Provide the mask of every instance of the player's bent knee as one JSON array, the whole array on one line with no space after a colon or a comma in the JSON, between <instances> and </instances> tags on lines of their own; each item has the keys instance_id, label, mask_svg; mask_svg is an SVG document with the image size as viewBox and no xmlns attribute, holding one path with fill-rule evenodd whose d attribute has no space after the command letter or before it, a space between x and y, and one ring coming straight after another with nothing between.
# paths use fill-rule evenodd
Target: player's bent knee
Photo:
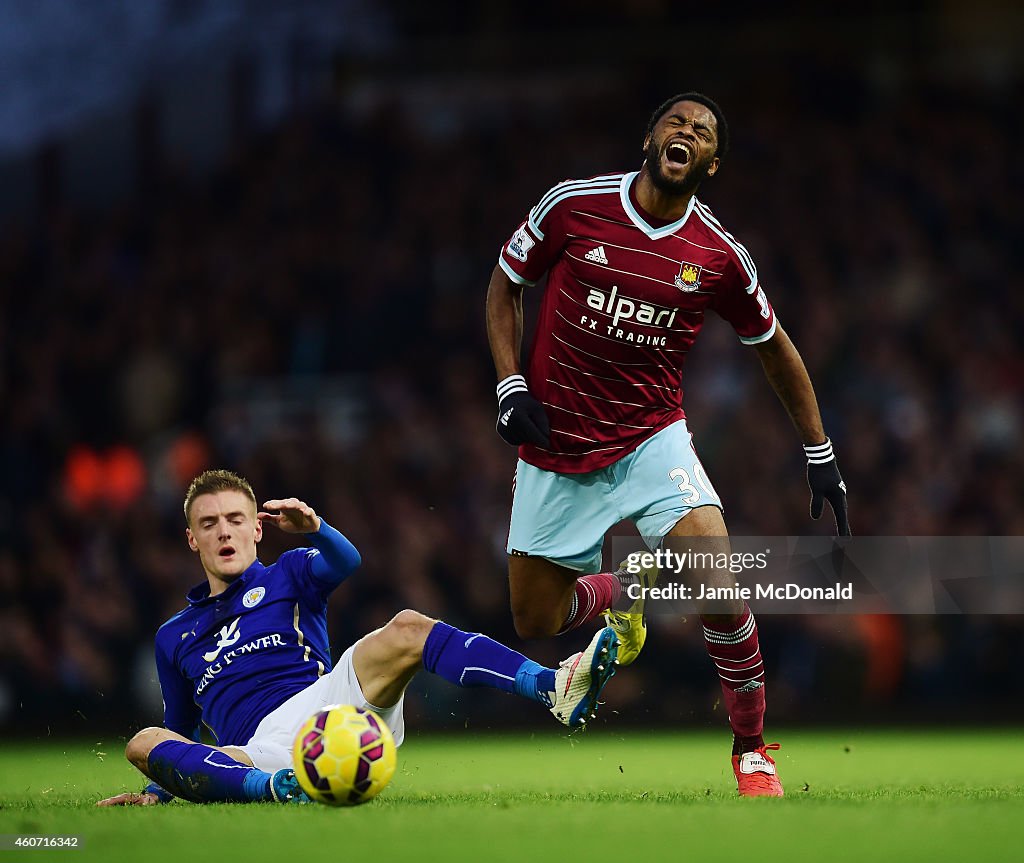
<instances>
[{"instance_id":1,"label":"player's bent knee","mask_svg":"<svg viewBox=\"0 0 1024 863\"><path fill-rule=\"evenodd\" d=\"M514 626L518 636L525 640L546 638L557 634L561 623L555 617L541 609L532 607L520 609L512 608Z\"/></svg>"},{"instance_id":2,"label":"player's bent knee","mask_svg":"<svg viewBox=\"0 0 1024 863\"><path fill-rule=\"evenodd\" d=\"M517 634L524 639L546 638L559 633L565 622L571 604L578 573L545 558L533 557L509 556L510 607Z\"/></svg>"},{"instance_id":3,"label":"player's bent knee","mask_svg":"<svg viewBox=\"0 0 1024 863\"><path fill-rule=\"evenodd\" d=\"M436 621L414 610L406 609L397 613L385 627L383 633L395 655L410 663L418 663L422 656L423 647L430 632Z\"/></svg>"},{"instance_id":4,"label":"player's bent knee","mask_svg":"<svg viewBox=\"0 0 1024 863\"><path fill-rule=\"evenodd\" d=\"M165 737L162 733L164 729L156 727L150 727L141 730L132 737L126 746L125 753L127 760L140 769L144 768L148 761L149 752Z\"/></svg>"},{"instance_id":5,"label":"player's bent knee","mask_svg":"<svg viewBox=\"0 0 1024 863\"><path fill-rule=\"evenodd\" d=\"M547 638L557 634L557 629L537 623L533 621L525 621L515 620L515 629L518 637L524 640L534 640Z\"/></svg>"}]
</instances>

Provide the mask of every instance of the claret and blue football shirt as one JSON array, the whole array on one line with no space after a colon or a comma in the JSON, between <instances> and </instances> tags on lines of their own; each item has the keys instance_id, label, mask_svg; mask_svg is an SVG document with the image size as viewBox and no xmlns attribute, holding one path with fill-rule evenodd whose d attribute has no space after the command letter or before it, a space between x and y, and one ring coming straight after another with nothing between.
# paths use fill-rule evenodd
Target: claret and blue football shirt
<instances>
[{"instance_id":1,"label":"claret and blue football shirt","mask_svg":"<svg viewBox=\"0 0 1024 863\"><path fill-rule=\"evenodd\" d=\"M530 391L544 406L551 425L550 449L524 444L518 453L523 460L544 470L582 474L609 466L672 423L683 418L683 370L686 358L710 311L730 322L742 342L753 346L769 339L776 333L776 319L748 252L699 199L692 197L684 216L673 222L657 219L642 210L636 195L637 172L562 182L546 193L505 245L498 262L512 282L529 287L547 274L527 375Z\"/></svg>"}]
</instances>

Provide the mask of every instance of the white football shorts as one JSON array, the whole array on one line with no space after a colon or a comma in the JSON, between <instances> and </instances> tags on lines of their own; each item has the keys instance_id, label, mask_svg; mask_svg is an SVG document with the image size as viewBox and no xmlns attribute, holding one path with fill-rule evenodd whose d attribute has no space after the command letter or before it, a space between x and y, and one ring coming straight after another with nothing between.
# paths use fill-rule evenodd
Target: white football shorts
<instances>
[{"instance_id":1,"label":"white football shorts","mask_svg":"<svg viewBox=\"0 0 1024 863\"><path fill-rule=\"evenodd\" d=\"M394 706L383 708L367 703L353 666L354 644L342 654L333 670L288 699L261 720L249 742L239 748L247 754L257 768L272 773L283 768L292 768L292 749L295 737L303 723L315 713L331 704L347 704L371 709L381 717L392 732L396 745L400 746L404 739L405 727L403 710L404 694Z\"/></svg>"}]
</instances>

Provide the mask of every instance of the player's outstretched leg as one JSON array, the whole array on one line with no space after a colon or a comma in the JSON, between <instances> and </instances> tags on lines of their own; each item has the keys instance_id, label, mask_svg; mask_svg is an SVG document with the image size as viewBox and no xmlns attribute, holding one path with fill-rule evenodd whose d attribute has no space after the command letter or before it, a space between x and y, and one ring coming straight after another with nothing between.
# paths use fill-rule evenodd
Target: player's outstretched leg
<instances>
[{"instance_id":1,"label":"player's outstretched leg","mask_svg":"<svg viewBox=\"0 0 1024 863\"><path fill-rule=\"evenodd\" d=\"M170 794L196 803L270 801L284 803L306 803L310 800L298 787L293 771L286 769L271 774L238 760L223 749L192 742L164 728L146 728L135 735L126 747L126 757L142 772Z\"/></svg>"},{"instance_id":2,"label":"player's outstretched leg","mask_svg":"<svg viewBox=\"0 0 1024 863\"><path fill-rule=\"evenodd\" d=\"M358 641L353 657L353 664L366 701L384 708L394 705L416 672L422 667L461 687L484 686L519 695L552 708L558 703L566 716L558 719L574 728L597 709L597 696L614 671L614 651L607 667L596 673L590 658L580 659L587 651L570 658L567 663L575 660L579 670L570 676L566 687L566 672L545 667L483 634L464 631L411 610L403 610L384 627ZM599 649L617 641L610 629ZM565 710L569 699L574 699L574 706L586 704L577 710ZM566 692L558 697L560 679Z\"/></svg>"}]
</instances>

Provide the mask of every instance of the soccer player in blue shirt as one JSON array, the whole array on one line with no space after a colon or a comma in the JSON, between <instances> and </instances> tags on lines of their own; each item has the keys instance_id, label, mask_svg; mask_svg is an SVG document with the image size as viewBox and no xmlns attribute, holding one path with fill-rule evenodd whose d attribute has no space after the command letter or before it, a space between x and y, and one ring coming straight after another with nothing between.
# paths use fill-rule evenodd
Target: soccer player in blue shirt
<instances>
[{"instance_id":1,"label":"soccer player in blue shirt","mask_svg":"<svg viewBox=\"0 0 1024 863\"><path fill-rule=\"evenodd\" d=\"M357 548L297 498L267 501L259 512L253 490L244 478L225 470L208 470L192 481L185 498L186 534L190 548L199 555L207 580L188 592L188 606L161 626L156 637L156 663L164 701L164 727L143 728L128 743L125 757L152 781L143 792L124 793L100 801L98 805L150 805L178 797L195 802L253 801L308 802L294 775L290 749L297 730L308 717L328 704L345 703L374 709L389 726L399 746L404 738L403 693L414 675L423 668L463 687L486 686L517 694L546 705L561 723L579 728L596 712L598 695L615 671L618 641L610 627L598 632L586 649L564 661L558 669L546 668L482 634L465 632L412 610L401 611L389 622L348 648L332 671L325 613L329 594L361 564ZM288 551L269 567L257 560L257 547L267 522L288 533L305 535L310 547ZM211 732L218 745L200 743L200 720Z\"/></svg>"}]
</instances>

